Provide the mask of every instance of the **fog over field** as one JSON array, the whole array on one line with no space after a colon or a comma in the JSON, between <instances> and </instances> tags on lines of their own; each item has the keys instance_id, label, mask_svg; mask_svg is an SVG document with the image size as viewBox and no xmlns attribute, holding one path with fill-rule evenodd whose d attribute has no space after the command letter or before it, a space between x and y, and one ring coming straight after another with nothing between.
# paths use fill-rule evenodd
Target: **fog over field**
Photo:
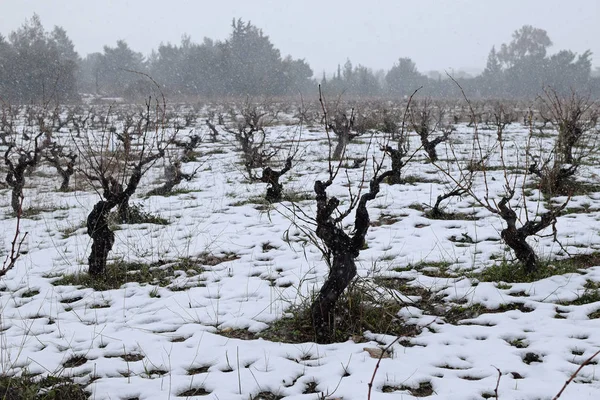
<instances>
[{"instance_id":1,"label":"fog over field","mask_svg":"<svg viewBox=\"0 0 600 400\"><path fill-rule=\"evenodd\" d=\"M343 63L347 58L373 69L387 69L401 57L412 57L420 71L462 69L468 72L480 72L484 69L487 54L491 47L509 41L512 32L524 25L532 25L547 31L554 44L550 52L565 48L581 54L588 49L600 56L600 23L600 1L586 0L566 3L560 0L502 1L461 0L457 1L408 1L386 0L367 2L352 0L317 1L313 0L297 1L240 0L215 2L175 0L166 2L153 0L101 1L58 0L5 0L0 2L0 33L6 35L17 28L35 12L49 30L54 25L60 25L67 31L80 55L102 51L102 47L123 39L135 50L147 55L162 42L178 43L184 34L190 35L193 41L200 42L206 37L223 40L228 36L232 18L242 18L263 29L282 54L305 59L319 77L323 71L333 73L338 63Z\"/></svg>"}]
</instances>

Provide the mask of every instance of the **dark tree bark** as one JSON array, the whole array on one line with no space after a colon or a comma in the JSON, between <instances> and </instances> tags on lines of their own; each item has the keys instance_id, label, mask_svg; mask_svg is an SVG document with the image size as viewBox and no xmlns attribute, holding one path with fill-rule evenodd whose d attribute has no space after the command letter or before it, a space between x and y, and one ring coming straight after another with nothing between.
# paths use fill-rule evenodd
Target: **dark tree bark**
<instances>
[{"instance_id":1,"label":"dark tree bark","mask_svg":"<svg viewBox=\"0 0 600 400\"><path fill-rule=\"evenodd\" d=\"M430 160L434 162L438 160L438 157L436 147L441 143L447 140L452 130L445 130L441 136L439 136L432 140L429 140L429 132L423 131L417 131L420 137L422 145Z\"/></svg>"},{"instance_id":2,"label":"dark tree bark","mask_svg":"<svg viewBox=\"0 0 600 400\"><path fill-rule=\"evenodd\" d=\"M161 149L155 154L143 159L134 167L126 188L123 191L123 186L114 179L110 178L105 186L103 182L104 192L104 196L108 199L112 198L119 199L115 202L118 206L118 215L121 223L127 223L130 221L129 202L131 196L135 193L143 175L143 170L146 165L151 163L164 156L164 149Z\"/></svg>"},{"instance_id":3,"label":"dark tree bark","mask_svg":"<svg viewBox=\"0 0 600 400\"><path fill-rule=\"evenodd\" d=\"M538 165L538 161L534 158L534 162L529 166L529 172L535 175L540 179L539 183L539 187L542 193L549 195L570 195L572 191L571 186L573 182L573 179L579 168L580 163L570 164L563 164L554 160L553 164L551 159L546 160L541 166Z\"/></svg>"},{"instance_id":4,"label":"dark tree bark","mask_svg":"<svg viewBox=\"0 0 600 400\"><path fill-rule=\"evenodd\" d=\"M75 163L77 159L77 155L72 152L65 154L62 147L54 143L49 149L49 154L45 154L44 158L55 168L61 177L62 181L59 190L63 192L68 191L71 176L75 173ZM67 160L66 164L63 167L64 160Z\"/></svg>"},{"instance_id":5,"label":"dark tree bark","mask_svg":"<svg viewBox=\"0 0 600 400\"><path fill-rule=\"evenodd\" d=\"M267 201L272 203L281 201L282 199L283 185L279 181L280 177L291 169L292 165L292 157L288 157L285 164L284 168L279 171L275 171L268 167L264 168L261 176L259 180L263 182L268 184L267 190L265 198Z\"/></svg>"},{"instance_id":6,"label":"dark tree bark","mask_svg":"<svg viewBox=\"0 0 600 400\"><path fill-rule=\"evenodd\" d=\"M97 203L91 213L89 214L87 222L88 234L92 239L92 250L88 260L89 274L96 276L103 274L105 272L108 253L110 252L114 243L114 233L109 229L107 220L110 212L113 208L118 206L118 212L119 218L122 223L127 223L129 216L129 200L137 188L144 173L144 169L147 165L164 156L164 148L161 148L154 154L140 160L135 166L130 176L127 186L123 190L123 185L115 179L111 177L108 178L102 173L100 177L87 176L92 180L99 180L102 184L104 200Z\"/></svg>"},{"instance_id":7,"label":"dark tree bark","mask_svg":"<svg viewBox=\"0 0 600 400\"><path fill-rule=\"evenodd\" d=\"M537 270L539 260L533 249L526 241L527 237L532 236L556 222L556 219L567 205L568 200L560 207L554 209L543 214L538 222L528 221L519 228L517 228L517 216L514 210L510 208L508 202L512 196L504 197L498 204L499 215L507 223L507 227L501 231L501 237L510 248L514 251L517 258L523 265L527 273L532 273Z\"/></svg>"},{"instance_id":8,"label":"dark tree bark","mask_svg":"<svg viewBox=\"0 0 600 400\"><path fill-rule=\"evenodd\" d=\"M211 132L211 141L216 143L218 135L218 131L215 126L208 118L206 121L205 121Z\"/></svg>"},{"instance_id":9,"label":"dark tree bark","mask_svg":"<svg viewBox=\"0 0 600 400\"><path fill-rule=\"evenodd\" d=\"M105 273L108 255L114 244L115 238L114 233L108 228L108 217L110 210L115 206L111 202L105 201L99 201L94 207L87 220L87 233L92 239L91 253L88 259L89 268L88 273L93 276L99 276Z\"/></svg>"},{"instance_id":10,"label":"dark tree bark","mask_svg":"<svg viewBox=\"0 0 600 400\"><path fill-rule=\"evenodd\" d=\"M468 192L468 190L464 188L458 187L448 192L438 195L436 199L436 202L428 214L429 217L433 219L440 219L447 215L441 208L441 203L445 200L452 197L458 197L462 196Z\"/></svg>"},{"instance_id":11,"label":"dark tree bark","mask_svg":"<svg viewBox=\"0 0 600 400\"><path fill-rule=\"evenodd\" d=\"M21 206L21 198L23 194L23 190L25 185L25 173L28 168L34 168L38 163L41 155L42 147L38 145L38 141L43 133L39 133L34 140L34 151L26 151L20 147L16 151L19 155L19 156L15 164L9 157L15 146L14 144L9 145L4 155L4 159L5 163L8 168L8 172L6 176L6 184L12 189L11 196L11 206L15 214L18 214Z\"/></svg>"},{"instance_id":12,"label":"dark tree bark","mask_svg":"<svg viewBox=\"0 0 600 400\"><path fill-rule=\"evenodd\" d=\"M442 130L442 135L432 139L432 134L440 129L444 115L444 111L439 109L434 109L429 100L425 100L421 105L416 106L416 109L411 112L411 123L413 128L419 137L423 148L432 162L438 161L436 146L447 140L452 130L448 128Z\"/></svg>"},{"instance_id":13,"label":"dark tree bark","mask_svg":"<svg viewBox=\"0 0 600 400\"><path fill-rule=\"evenodd\" d=\"M184 149L184 154L182 160L186 162L194 159L194 152L196 148L201 142L201 137L198 135L192 135L189 137L189 141L186 142L174 140L175 145Z\"/></svg>"},{"instance_id":14,"label":"dark tree bark","mask_svg":"<svg viewBox=\"0 0 600 400\"><path fill-rule=\"evenodd\" d=\"M402 159L406 156L406 151L400 147L400 143L398 149L388 146L382 147L382 150L390 156L391 162L391 168L389 177L387 182L391 185L400 184L402 183L402 170L407 163L407 162Z\"/></svg>"},{"instance_id":15,"label":"dark tree bark","mask_svg":"<svg viewBox=\"0 0 600 400\"><path fill-rule=\"evenodd\" d=\"M352 133L355 119L354 110L352 110L350 117L343 113L337 113L334 118L333 121L328 124L328 128L337 136L337 142L332 157L335 160L339 160L343 155L347 146L351 140L360 135L357 133Z\"/></svg>"},{"instance_id":16,"label":"dark tree bark","mask_svg":"<svg viewBox=\"0 0 600 400\"><path fill-rule=\"evenodd\" d=\"M349 136L345 134L342 134L337 136L337 142L332 157L335 160L339 160L341 157L350 141L350 136Z\"/></svg>"},{"instance_id":17,"label":"dark tree bark","mask_svg":"<svg viewBox=\"0 0 600 400\"><path fill-rule=\"evenodd\" d=\"M160 187L150 191L147 195L160 195L164 196L172 192L173 188L184 180L189 181L195 177L196 171L190 174L184 173L181 170L181 162L176 162L165 167L165 174L166 182Z\"/></svg>"},{"instance_id":18,"label":"dark tree bark","mask_svg":"<svg viewBox=\"0 0 600 400\"><path fill-rule=\"evenodd\" d=\"M331 255L332 259L329 275L312 305L311 310L316 339L317 343L327 343L332 341L334 328L334 313L337 300L356 275L356 267L355 260L363 246L370 220L366 205L368 201L373 200L380 190L380 183L392 173L388 171L379 176L375 175L370 182L370 190L362 195L357 204L353 235L349 235L338 226L342 217L334 218L333 214L339 205L339 200L335 197L327 198L326 190L332 183L331 179L326 182L316 181L314 187L317 203L316 234L324 243Z\"/></svg>"}]
</instances>

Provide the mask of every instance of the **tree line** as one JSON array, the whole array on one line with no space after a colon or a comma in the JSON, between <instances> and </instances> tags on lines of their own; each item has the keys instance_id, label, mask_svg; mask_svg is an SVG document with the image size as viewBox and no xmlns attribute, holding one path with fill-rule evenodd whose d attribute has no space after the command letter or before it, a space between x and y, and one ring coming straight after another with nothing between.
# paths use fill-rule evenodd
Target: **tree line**
<instances>
[{"instance_id":1,"label":"tree line","mask_svg":"<svg viewBox=\"0 0 600 400\"><path fill-rule=\"evenodd\" d=\"M162 44L147 57L135 51L122 39L113 47L105 45L103 51L80 57L63 27L55 27L49 32L45 30L38 16L34 16L7 37L0 35L0 99L11 102L32 102L53 99L63 102L78 101L80 92L104 96L120 96L132 99L146 96L154 85L148 77L160 85L164 94L170 96L200 96L206 98L249 96L293 96L299 93L315 93L317 84L332 95L383 97L405 97L421 86L423 95L441 98L452 98L457 96L455 84L442 73L433 78L420 72L412 59L403 56L387 71L375 71L363 65L353 65L349 59L331 76L313 77L313 71L307 61L282 55L260 28L241 19L233 20L229 37L222 42L206 38L199 44L185 35L179 44ZM532 98L548 85L561 92L571 90L588 92L595 97L600 97L600 77L592 77L591 51L578 54L566 49L548 56L548 48L553 44L546 31L526 25L514 32L511 42L502 44L498 51L492 46L484 73L474 77L455 77L473 98Z\"/></svg>"}]
</instances>

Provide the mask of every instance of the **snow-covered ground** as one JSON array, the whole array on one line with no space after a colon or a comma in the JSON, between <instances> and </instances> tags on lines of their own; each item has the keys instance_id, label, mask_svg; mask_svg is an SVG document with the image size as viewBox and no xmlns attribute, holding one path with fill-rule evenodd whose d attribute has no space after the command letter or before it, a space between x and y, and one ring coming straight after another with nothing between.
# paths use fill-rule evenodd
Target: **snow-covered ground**
<instances>
[{"instance_id":1,"label":"snow-covered ground","mask_svg":"<svg viewBox=\"0 0 600 400\"><path fill-rule=\"evenodd\" d=\"M52 284L64 274L85 271L91 244L84 225L88 214L99 198L92 190L57 193L52 168L41 168L28 180L24 208L35 207L47 210L22 220L22 230L29 232L16 268L2 279L0 349L2 373L23 372L69 376L86 385L94 399L164 399L200 396L221 400L269 398L267 392L289 399L366 399L378 359L370 354L397 338L384 332L368 332L336 344L270 342L259 334L317 291L329 271L320 252L302 232L312 225L293 216L291 203L285 202L268 207L256 201L265 194L265 184L246 182L232 136L225 132L218 142L200 144L198 161L184 164L184 172L202 165L192 181L180 184L181 194L167 197L143 195L161 183L162 161L146 174L132 202L143 204L144 210L167 219L169 225L119 225L110 261L175 263L187 257L203 265L200 275L176 271L169 286L130 282L115 290L96 291L90 288ZM416 183L386 186L368 206L373 224L367 235L367 247L358 257L359 279L393 278L440 298L436 313L424 309L415 294L397 294L405 300L395 323L420 326L420 331L393 344L376 371L370 399L473 399L494 398L505 399L551 399L583 361L600 349L600 302L574 301L594 291L600 283L600 266L590 265L576 273L557 275L529 283L478 282L477 273L512 256L499 240L502 220L474 203L468 196L450 201L447 209L477 216L468 220L429 220L415 205L431 205L450 179L419 153L405 171ZM298 139L300 148L292 170L282 177L287 192L311 196L315 179L327 179L327 141L323 128L302 129L284 124L266 128L274 141ZM569 208L578 211L558 218L558 239L571 254L589 253L600 249L600 192L572 197ZM584 367L560 398L564 399L600 399L600 385L595 362ZM456 173L458 165L468 160L474 132L462 124L452 136L454 153L463 160L456 162L449 146L439 145L440 165ZM348 185L356 193L364 170L342 170L329 192L348 204ZM550 228L529 241L543 259L565 258L563 250L553 239ZM3 189L0 226L4 238L3 249L9 248L16 219L10 214L9 189ZM380 160L383 136L377 134L369 147L368 135L349 145L348 156L362 157L368 151ZM529 130L516 123L506 129L507 154L519 155ZM487 177L490 193L503 193L504 172L490 169ZM459 308L476 310L459 321L450 321L445 312ZM579 174L591 182L597 181L598 166L586 165ZM308 216L315 216L315 200L301 200L296 205ZM540 196L538 190L528 190L528 210L534 213ZM493 143L495 132L481 131L482 143ZM490 154L490 166L498 163L498 151ZM479 174L475 192L486 190ZM279 168L288 153L284 149L275 168ZM443 264L448 269L438 274L434 267ZM372 172L371 163L366 168L367 180ZM514 204L523 204L519 193Z\"/></svg>"}]
</instances>

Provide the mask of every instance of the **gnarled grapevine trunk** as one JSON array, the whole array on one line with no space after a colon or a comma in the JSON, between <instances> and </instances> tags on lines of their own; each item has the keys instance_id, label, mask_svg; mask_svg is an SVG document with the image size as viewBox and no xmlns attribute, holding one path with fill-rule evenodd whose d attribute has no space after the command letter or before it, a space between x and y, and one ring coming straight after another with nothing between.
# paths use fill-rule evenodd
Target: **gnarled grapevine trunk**
<instances>
[{"instance_id":1,"label":"gnarled grapevine trunk","mask_svg":"<svg viewBox=\"0 0 600 400\"><path fill-rule=\"evenodd\" d=\"M391 175L391 170L371 179L369 192L363 194L360 199L356 208L356 213L353 235L349 235L337 225L342 221L332 216L340 202L336 197L327 198L326 190L332 183L331 179L324 183L320 181L315 182L314 190L316 194L317 206L316 222L317 222L316 234L324 243L332 257L329 274L312 305L311 310L316 341L320 343L328 343L332 341L334 330L335 307L338 299L357 274L355 261L364 245L365 238L370 221L366 206L368 201L373 200L379 191L381 181Z\"/></svg>"},{"instance_id":2,"label":"gnarled grapevine trunk","mask_svg":"<svg viewBox=\"0 0 600 400\"><path fill-rule=\"evenodd\" d=\"M276 171L268 167L264 168L260 180L261 181L268 184L268 186L265 198L270 203L278 202L282 200L283 186L279 181L280 177L292 168L292 159L290 156L286 161L285 166L280 171Z\"/></svg>"},{"instance_id":3,"label":"gnarled grapevine trunk","mask_svg":"<svg viewBox=\"0 0 600 400\"><path fill-rule=\"evenodd\" d=\"M346 134L341 134L337 136L337 142L332 157L335 160L339 160L342 156L347 146L350 141L350 136Z\"/></svg>"},{"instance_id":4,"label":"gnarled grapevine trunk","mask_svg":"<svg viewBox=\"0 0 600 400\"><path fill-rule=\"evenodd\" d=\"M321 289L317 298L311 306L311 310L315 335L317 342L322 343L330 341L335 324L334 317L334 310L338 299L343 292L348 286L356 275L355 255L346 251L345 253L334 255L329 275Z\"/></svg>"},{"instance_id":5,"label":"gnarled grapevine trunk","mask_svg":"<svg viewBox=\"0 0 600 400\"><path fill-rule=\"evenodd\" d=\"M111 209L114 205L106 201L99 201L94 207L87 220L87 226L88 234L92 239L91 253L88 259L89 275L98 276L105 273L108 255L114 244L115 237L113 232L108 228L108 215Z\"/></svg>"},{"instance_id":6,"label":"gnarled grapevine trunk","mask_svg":"<svg viewBox=\"0 0 600 400\"><path fill-rule=\"evenodd\" d=\"M561 206L545 213L540 217L539 221L527 221L521 227L517 228L517 216L514 210L510 207L508 203L511 196L503 197L498 204L499 214L507 224L507 228L503 229L501 233L501 237L510 248L514 251L517 258L523 265L527 273L532 273L537 270L539 260L533 249L526 241L527 237L534 235L553 224L558 216L567 205L568 200Z\"/></svg>"}]
</instances>

